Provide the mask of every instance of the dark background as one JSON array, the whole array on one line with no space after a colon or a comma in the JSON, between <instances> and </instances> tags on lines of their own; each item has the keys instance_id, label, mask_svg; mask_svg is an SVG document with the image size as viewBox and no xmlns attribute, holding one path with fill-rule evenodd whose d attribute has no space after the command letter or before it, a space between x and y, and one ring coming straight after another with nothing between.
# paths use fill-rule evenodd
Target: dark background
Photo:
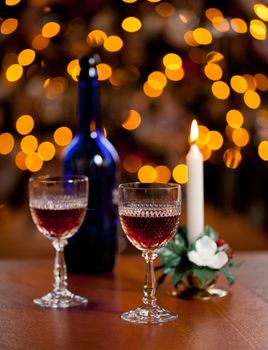
<instances>
[{"instance_id":1,"label":"dark background","mask_svg":"<svg viewBox=\"0 0 268 350\"><path fill-rule=\"evenodd\" d=\"M115 69L122 69L128 78L119 86L115 86L108 80L101 82L103 121L109 138L117 149L121 160L121 182L138 180L137 173L128 173L124 167L124 159L130 154L136 154L141 160L143 165L166 165L171 171L176 165L185 163L185 155L189 149L188 139L190 124L195 116L202 125L222 133L224 140L223 146L205 161L205 184L206 222L215 226L226 239L237 249L268 249L268 222L267 209L268 187L268 164L258 154L258 146L261 141L268 140L267 91L256 90L262 99L259 109L251 109L246 106L241 95L232 90L228 99L219 101L211 92L212 81L205 76L203 69L207 62L207 53L217 50L225 57L221 64L223 72L222 80L229 84L232 75L267 73L268 57L268 40L256 40L248 31L242 35L231 29L224 32L215 30L206 16L206 10L212 7L221 10L224 18L229 22L231 18L242 18L249 26L251 19L259 19L253 8L254 2L238 1L167 1L173 8L172 16L161 17L155 9L162 2L137 1L133 3L126 3L120 0L112 1L93 0L75 1L28 0L9 7L3 0L0 6L0 25L6 18L17 18L19 27L11 34L0 34L0 133L9 132L14 136L15 145L11 153L0 156L0 256L6 257L50 254L49 243L37 234L29 216L27 200L27 182L32 171L18 169L15 163L15 157L20 148L21 135L17 133L15 126L17 118L24 113L34 117L35 125L32 133L40 140L53 141L53 133L59 126L67 126L76 133L76 83L66 71L69 62L85 54L100 53L103 61ZM182 58L185 76L181 81L169 81L160 97L151 99L143 93L143 85L150 73L156 70L163 71L162 56L172 51ZM51 38L48 46L41 50L35 50L36 56L32 64L24 68L23 76L16 82L8 82L5 75L8 66L16 62L16 56L21 50L32 47L32 39L40 33L43 25L51 20L61 25L59 34ZM225 134L226 114L229 109L239 109L245 117L244 127L250 134L250 142L241 149L242 160L235 169L228 168L222 158L226 149L235 146ZM94 28L103 30L109 35L119 35L123 41L123 48L116 52L109 52L101 45L97 47L87 42L87 36ZM192 47L185 43L183 36L187 30L193 30L198 27L208 28L214 37L211 44ZM49 98L42 86L47 78L64 77L66 82L64 92ZM61 173L61 147L56 145L56 155L51 161L45 162L41 170L34 174ZM137 110L143 118L140 126L131 132L122 127L129 109ZM128 16L136 16L142 21L142 27L138 32L128 33L121 28L121 21ZM124 249L126 243L120 233L120 250ZM179 19L182 14L187 18L187 25L183 24Z\"/></svg>"}]
</instances>

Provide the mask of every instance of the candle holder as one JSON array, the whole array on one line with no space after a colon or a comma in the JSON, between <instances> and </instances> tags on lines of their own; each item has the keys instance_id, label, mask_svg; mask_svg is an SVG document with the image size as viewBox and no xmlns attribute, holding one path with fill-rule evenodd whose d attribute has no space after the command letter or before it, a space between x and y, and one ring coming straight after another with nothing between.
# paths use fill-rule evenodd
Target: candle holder
<instances>
[{"instance_id":1,"label":"candle holder","mask_svg":"<svg viewBox=\"0 0 268 350\"><path fill-rule=\"evenodd\" d=\"M193 300L208 300L212 298L217 298L227 296L227 291L214 287L221 273L226 278L229 285L232 285L235 281L235 276L229 268L237 269L241 265L234 260L231 248L226 242L219 238L217 233L211 226L206 226L203 233L193 242L189 242L187 238L187 228L184 226L180 226L173 239L165 247L161 248L158 254L162 264L155 269L163 272L158 279L158 285L160 285L168 275L172 277L171 282L173 289L167 293L174 297Z\"/></svg>"}]
</instances>

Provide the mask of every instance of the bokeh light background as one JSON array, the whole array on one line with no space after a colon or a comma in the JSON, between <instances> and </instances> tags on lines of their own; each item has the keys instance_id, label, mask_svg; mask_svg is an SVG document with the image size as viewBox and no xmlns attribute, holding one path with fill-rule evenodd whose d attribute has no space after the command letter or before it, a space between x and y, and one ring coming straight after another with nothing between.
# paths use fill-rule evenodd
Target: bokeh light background
<instances>
[{"instance_id":1,"label":"bokeh light background","mask_svg":"<svg viewBox=\"0 0 268 350\"><path fill-rule=\"evenodd\" d=\"M199 125L199 138L197 142L205 160L205 200L223 211L233 210L244 213L255 223L267 229L268 168L268 44L267 35L268 7L265 1L205 1L117 0L113 1L97 0L27 0L2 0L0 7L0 206L21 206L26 200L27 180L30 175L53 172L60 173L62 152L72 139L76 131L76 115L77 77L79 73L78 58L83 55L98 52L103 59L98 68L102 91L103 126L106 135L117 148L121 161L121 181L165 182L172 181L186 185L188 178L185 157L189 147L189 132L192 119L197 118Z\"/></svg>"}]
</instances>

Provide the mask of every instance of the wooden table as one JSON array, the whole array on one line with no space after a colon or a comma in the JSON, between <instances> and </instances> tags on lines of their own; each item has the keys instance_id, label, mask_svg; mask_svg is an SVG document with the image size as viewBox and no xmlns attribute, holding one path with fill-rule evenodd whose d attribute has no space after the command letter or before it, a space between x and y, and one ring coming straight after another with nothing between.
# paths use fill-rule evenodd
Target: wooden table
<instances>
[{"instance_id":1,"label":"wooden table","mask_svg":"<svg viewBox=\"0 0 268 350\"><path fill-rule=\"evenodd\" d=\"M237 258L245 262L238 274L238 282L232 287L228 296L222 299L216 299L209 301L188 301L172 298L166 295L166 286L161 287L157 293L159 304L179 313L179 320L160 325L134 325L120 320L120 313L137 306L141 303L144 263L139 256L121 256L118 260L117 266L113 276L91 276L69 275L69 286L72 291L88 297L90 301L88 307L83 309L75 308L67 310L59 310L43 309L32 304L32 299L48 292L52 284L52 260L0 260L0 350L9 350L70 349L74 350L85 349L99 350L103 349L130 350L168 350L187 349L196 350L227 350L268 349L268 280L267 275L268 257L268 253L236 254Z\"/></svg>"}]
</instances>

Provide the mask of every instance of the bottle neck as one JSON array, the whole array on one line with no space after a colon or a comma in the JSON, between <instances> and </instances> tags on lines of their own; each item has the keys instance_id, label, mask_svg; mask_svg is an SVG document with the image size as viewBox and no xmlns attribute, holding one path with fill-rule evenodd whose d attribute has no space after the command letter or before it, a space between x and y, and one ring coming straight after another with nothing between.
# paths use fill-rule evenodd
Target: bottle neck
<instances>
[{"instance_id":1,"label":"bottle neck","mask_svg":"<svg viewBox=\"0 0 268 350\"><path fill-rule=\"evenodd\" d=\"M95 78L85 80L81 78L78 83L78 105L79 133L82 134L88 135L88 133L94 131L98 132L102 132L101 118L100 113L100 100L99 83L96 76Z\"/></svg>"}]
</instances>

